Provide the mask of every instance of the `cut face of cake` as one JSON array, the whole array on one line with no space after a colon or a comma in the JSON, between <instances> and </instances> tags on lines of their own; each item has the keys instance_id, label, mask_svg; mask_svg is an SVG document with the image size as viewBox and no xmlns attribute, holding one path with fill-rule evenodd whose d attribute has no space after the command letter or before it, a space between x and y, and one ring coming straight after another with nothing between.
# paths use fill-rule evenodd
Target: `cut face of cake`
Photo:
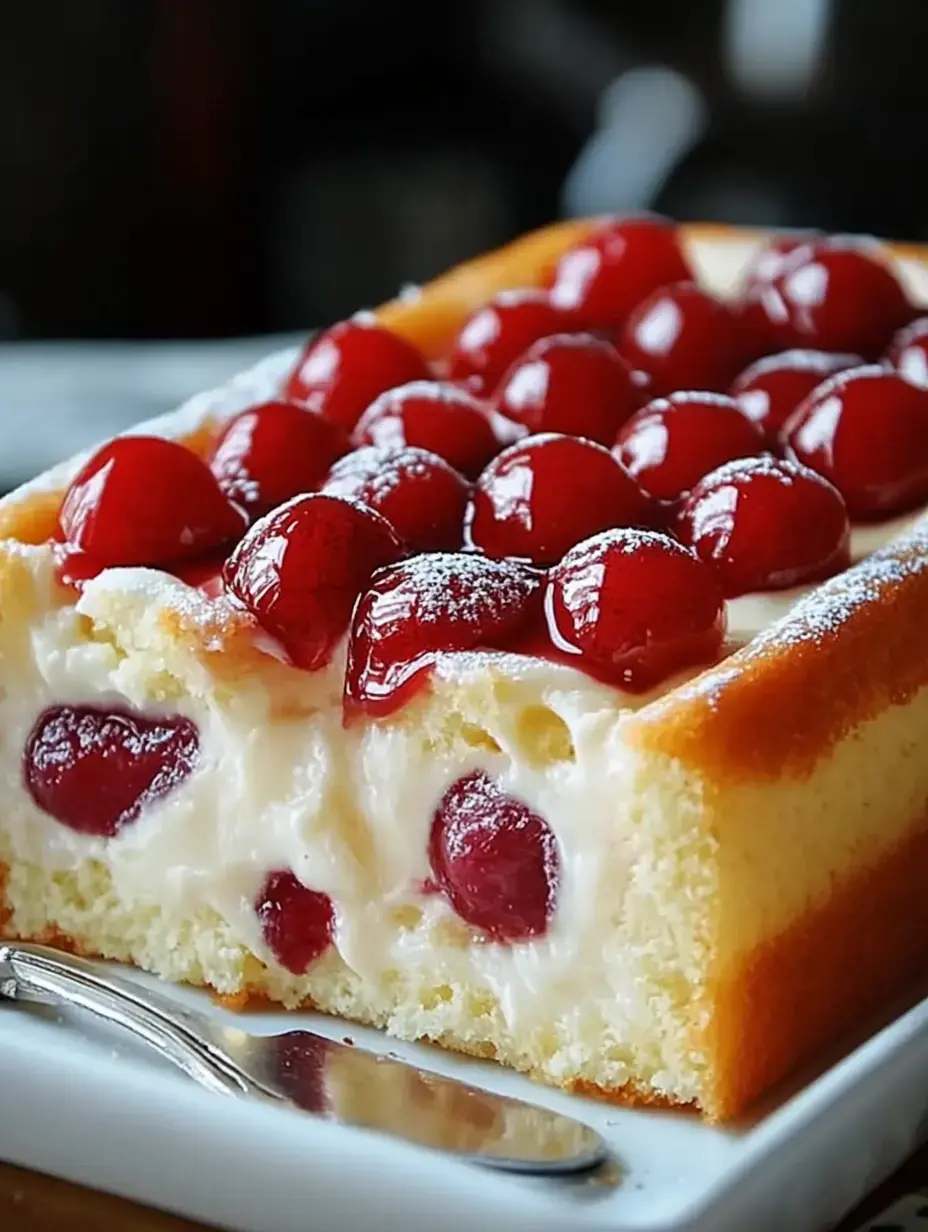
<instances>
[{"instance_id":1,"label":"cut face of cake","mask_svg":"<svg viewBox=\"0 0 928 1232\"><path fill-rule=\"evenodd\" d=\"M918 259L848 238L749 236L646 219L563 224L529 236L375 312L341 323L163 418L51 472L0 502L0 916L3 936L50 942L211 989L227 1003L311 1007L506 1064L552 1084L628 1102L695 1106L709 1119L730 1118L928 964L928 642L928 533L917 521L928 498L928 332L917 308L928 282Z\"/></svg>"}]
</instances>

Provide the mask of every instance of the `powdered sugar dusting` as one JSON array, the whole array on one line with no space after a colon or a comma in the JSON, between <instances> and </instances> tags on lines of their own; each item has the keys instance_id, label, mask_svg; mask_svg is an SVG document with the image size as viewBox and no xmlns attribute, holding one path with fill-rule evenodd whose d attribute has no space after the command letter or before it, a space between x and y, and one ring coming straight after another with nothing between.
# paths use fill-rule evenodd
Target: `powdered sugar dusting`
<instances>
[{"instance_id":1,"label":"powdered sugar dusting","mask_svg":"<svg viewBox=\"0 0 928 1232\"><path fill-rule=\"evenodd\" d=\"M416 594L416 617L421 625L451 620L457 625L482 625L488 617L498 617L521 607L540 584L540 573L513 561L491 559L469 553L431 553L414 557L401 566Z\"/></svg>"}]
</instances>

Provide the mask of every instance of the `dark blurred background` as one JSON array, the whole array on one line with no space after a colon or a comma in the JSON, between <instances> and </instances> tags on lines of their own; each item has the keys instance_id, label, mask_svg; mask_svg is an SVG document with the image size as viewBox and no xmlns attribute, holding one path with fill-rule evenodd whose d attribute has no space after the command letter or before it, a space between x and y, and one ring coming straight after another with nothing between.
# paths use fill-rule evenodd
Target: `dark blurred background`
<instances>
[{"instance_id":1,"label":"dark blurred background","mask_svg":"<svg viewBox=\"0 0 928 1232\"><path fill-rule=\"evenodd\" d=\"M927 4L920 0L474 0L425 6L343 0L0 0L0 338L209 338L305 328L389 296L402 281L424 279L450 263L562 214L655 207L682 218L864 230L904 238L928 238L922 167L928 141Z\"/></svg>"},{"instance_id":2,"label":"dark blurred background","mask_svg":"<svg viewBox=\"0 0 928 1232\"><path fill-rule=\"evenodd\" d=\"M0 488L226 378L276 346L557 216L653 208L678 217L777 226L811 226L928 241L923 165L928 144L928 2L911 0L471 0L425 6L364 0L0 0Z\"/></svg>"}]
</instances>

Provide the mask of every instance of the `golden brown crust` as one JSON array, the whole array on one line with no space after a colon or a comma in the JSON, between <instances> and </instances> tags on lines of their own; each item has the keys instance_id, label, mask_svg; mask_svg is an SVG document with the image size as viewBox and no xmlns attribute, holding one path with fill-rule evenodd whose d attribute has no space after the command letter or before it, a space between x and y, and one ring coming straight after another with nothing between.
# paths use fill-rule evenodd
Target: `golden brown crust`
<instances>
[{"instance_id":1,"label":"golden brown crust","mask_svg":"<svg viewBox=\"0 0 928 1232\"><path fill-rule=\"evenodd\" d=\"M833 581L799 609L779 629L754 640L693 685L674 691L637 715L634 737L641 746L697 766L714 781L805 776L844 735L891 705L903 704L928 682L928 655L924 650L924 624L928 603L928 544L926 534L918 531L891 544Z\"/></svg>"},{"instance_id":2,"label":"golden brown crust","mask_svg":"<svg viewBox=\"0 0 928 1232\"><path fill-rule=\"evenodd\" d=\"M830 1041L898 994L928 965L928 895L924 876L928 867L928 823L923 817L910 835L874 865L843 878L826 902L806 912L781 934L753 951L708 994L713 1012L705 1043L710 1063L705 1109L710 1119L726 1120L740 1114L763 1092L817 1054Z\"/></svg>"}]
</instances>

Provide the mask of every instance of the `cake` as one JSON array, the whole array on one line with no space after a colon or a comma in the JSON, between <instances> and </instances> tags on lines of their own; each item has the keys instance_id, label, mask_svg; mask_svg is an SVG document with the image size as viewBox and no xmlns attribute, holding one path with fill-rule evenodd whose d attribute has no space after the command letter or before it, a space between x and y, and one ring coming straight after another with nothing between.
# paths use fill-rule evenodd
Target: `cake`
<instances>
[{"instance_id":1,"label":"cake","mask_svg":"<svg viewBox=\"0 0 928 1232\"><path fill-rule=\"evenodd\" d=\"M766 236L650 218L555 224L277 356L165 417L49 472L0 502L0 919L4 938L38 940L212 990L227 1006L308 1007L508 1065L550 1084L620 1102L697 1108L707 1120L728 1120L910 981L928 963L928 657L923 636L928 583L928 404L921 254L840 237Z\"/></svg>"}]
</instances>

